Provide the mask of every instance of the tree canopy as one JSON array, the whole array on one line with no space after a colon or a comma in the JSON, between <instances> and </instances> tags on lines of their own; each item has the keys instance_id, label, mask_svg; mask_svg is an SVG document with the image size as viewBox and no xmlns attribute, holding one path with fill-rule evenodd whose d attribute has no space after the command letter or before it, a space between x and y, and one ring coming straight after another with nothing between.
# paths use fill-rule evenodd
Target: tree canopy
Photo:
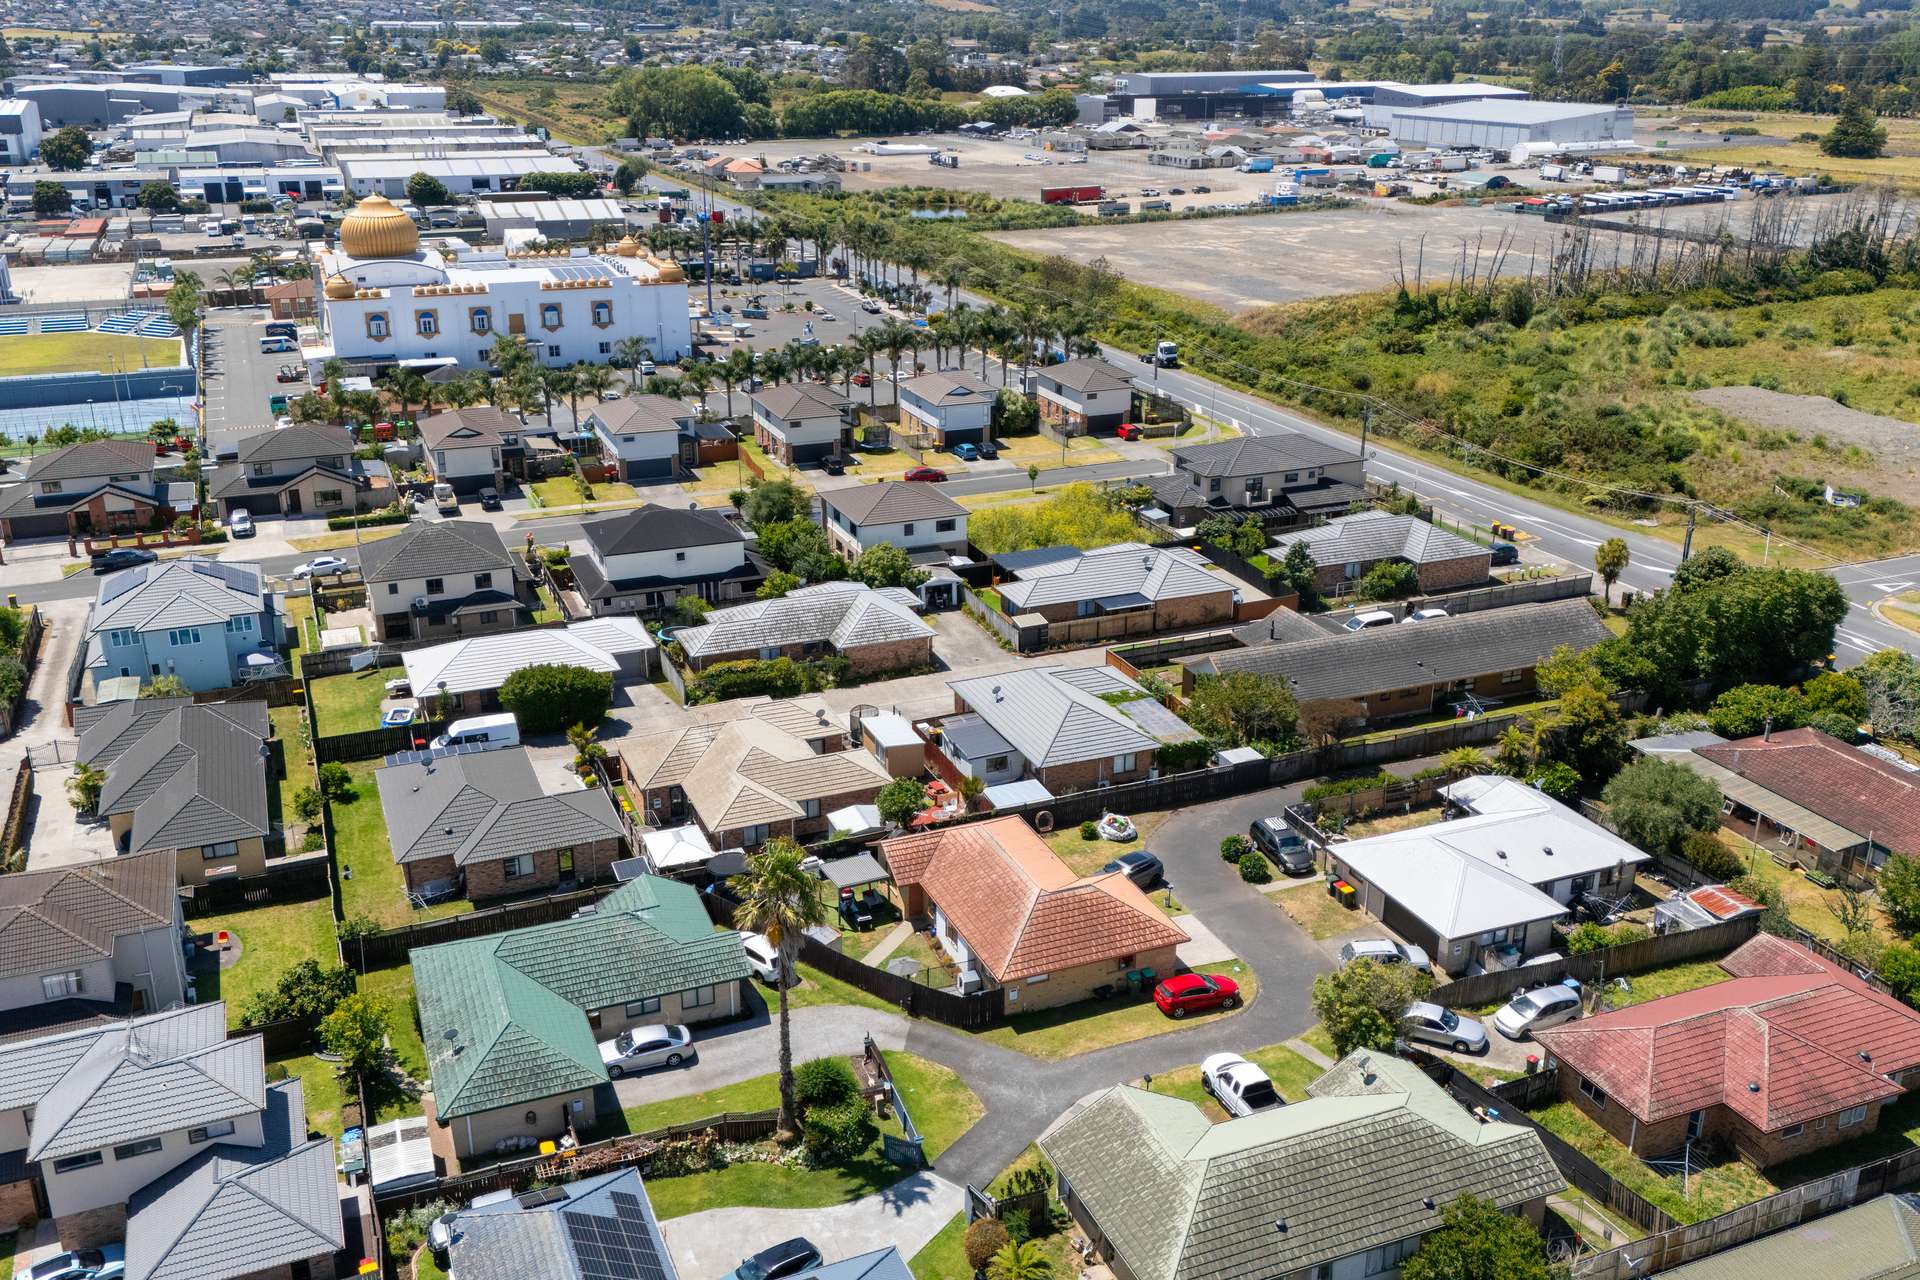
<instances>
[{"instance_id":1,"label":"tree canopy","mask_svg":"<svg viewBox=\"0 0 1920 1280\"><path fill-rule=\"evenodd\" d=\"M1401 1280L1548 1280L1550 1274L1543 1237L1524 1216L1503 1212L1494 1204L1465 1193L1441 1209L1442 1227L1425 1235L1418 1250L1401 1265Z\"/></svg>"},{"instance_id":2,"label":"tree canopy","mask_svg":"<svg viewBox=\"0 0 1920 1280\"><path fill-rule=\"evenodd\" d=\"M84 167L92 152L92 146L86 130L79 125L67 125L41 139L41 157L50 169L61 171L75 171Z\"/></svg>"},{"instance_id":3,"label":"tree canopy","mask_svg":"<svg viewBox=\"0 0 1920 1280\"><path fill-rule=\"evenodd\" d=\"M523 734L558 733L576 724L595 726L603 719L612 702L613 680L610 674L569 665L537 664L510 673L497 692L502 707L514 714Z\"/></svg>"},{"instance_id":4,"label":"tree canopy","mask_svg":"<svg viewBox=\"0 0 1920 1280\"><path fill-rule=\"evenodd\" d=\"M1719 821L1722 796L1715 783L1683 765L1654 757L1639 757L1627 765L1605 787L1603 798L1618 834L1641 849L1654 854L1679 854L1689 833L1714 830Z\"/></svg>"},{"instance_id":5,"label":"tree canopy","mask_svg":"<svg viewBox=\"0 0 1920 1280\"><path fill-rule=\"evenodd\" d=\"M1232 672L1225 675L1201 677L1187 705L1187 722L1220 746L1238 746L1264 744L1281 749L1290 746L1297 732L1300 711L1293 695L1282 680L1253 672Z\"/></svg>"},{"instance_id":6,"label":"tree canopy","mask_svg":"<svg viewBox=\"0 0 1920 1280\"><path fill-rule=\"evenodd\" d=\"M1316 977L1311 988L1313 1009L1332 1037L1338 1057L1360 1048L1390 1050L1409 1004L1425 998L1434 983L1430 974L1406 964L1381 965L1363 958Z\"/></svg>"}]
</instances>

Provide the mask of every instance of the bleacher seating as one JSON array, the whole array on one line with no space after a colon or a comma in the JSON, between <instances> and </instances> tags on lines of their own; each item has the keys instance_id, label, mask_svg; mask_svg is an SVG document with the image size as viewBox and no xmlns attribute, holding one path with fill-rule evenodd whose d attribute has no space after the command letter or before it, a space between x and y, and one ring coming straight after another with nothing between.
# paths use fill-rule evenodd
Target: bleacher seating
<instances>
[{"instance_id":1,"label":"bleacher seating","mask_svg":"<svg viewBox=\"0 0 1920 1280\"><path fill-rule=\"evenodd\" d=\"M60 333L83 332L89 328L85 312L45 314L39 317L39 333Z\"/></svg>"},{"instance_id":2,"label":"bleacher seating","mask_svg":"<svg viewBox=\"0 0 1920 1280\"><path fill-rule=\"evenodd\" d=\"M134 333L143 320L143 314L134 312L120 312L109 316L98 325L98 331L107 334L125 335Z\"/></svg>"},{"instance_id":3,"label":"bleacher seating","mask_svg":"<svg viewBox=\"0 0 1920 1280\"><path fill-rule=\"evenodd\" d=\"M28 333L29 319L23 315L11 315L9 316L0 316L0 336L20 336Z\"/></svg>"},{"instance_id":4,"label":"bleacher seating","mask_svg":"<svg viewBox=\"0 0 1920 1280\"><path fill-rule=\"evenodd\" d=\"M138 336L160 338L171 338L180 336L180 330L176 323L166 314L158 312L148 312L139 323L135 332Z\"/></svg>"}]
</instances>

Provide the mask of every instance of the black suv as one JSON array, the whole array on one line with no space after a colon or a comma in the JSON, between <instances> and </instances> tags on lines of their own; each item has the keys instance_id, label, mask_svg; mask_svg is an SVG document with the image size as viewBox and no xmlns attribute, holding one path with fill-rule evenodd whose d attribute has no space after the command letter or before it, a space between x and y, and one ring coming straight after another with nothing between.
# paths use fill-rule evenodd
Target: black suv
<instances>
[{"instance_id":1,"label":"black suv","mask_svg":"<svg viewBox=\"0 0 1920 1280\"><path fill-rule=\"evenodd\" d=\"M804 1238L794 1238L766 1249L743 1261L732 1275L732 1280L782 1280L819 1266L822 1262L822 1256L817 1248Z\"/></svg>"},{"instance_id":2,"label":"black suv","mask_svg":"<svg viewBox=\"0 0 1920 1280\"><path fill-rule=\"evenodd\" d=\"M94 574L104 574L143 564L155 562L158 558L154 551L137 548L118 548L94 554L89 561Z\"/></svg>"},{"instance_id":3,"label":"black suv","mask_svg":"<svg viewBox=\"0 0 1920 1280\"><path fill-rule=\"evenodd\" d=\"M1286 873L1296 875L1311 874L1316 868L1312 851L1303 838L1291 830L1282 817L1268 817L1255 820L1249 827L1249 836L1254 845L1260 849Z\"/></svg>"}]
</instances>

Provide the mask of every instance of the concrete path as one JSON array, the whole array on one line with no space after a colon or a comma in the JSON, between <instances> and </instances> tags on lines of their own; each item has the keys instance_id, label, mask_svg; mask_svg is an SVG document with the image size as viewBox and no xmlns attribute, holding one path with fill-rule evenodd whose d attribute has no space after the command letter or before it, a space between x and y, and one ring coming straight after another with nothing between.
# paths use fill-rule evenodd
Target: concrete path
<instances>
[{"instance_id":1,"label":"concrete path","mask_svg":"<svg viewBox=\"0 0 1920 1280\"><path fill-rule=\"evenodd\" d=\"M847 1204L822 1209L720 1208L663 1221L661 1230L683 1280L721 1280L746 1256L796 1236L804 1236L821 1248L830 1262L890 1246L897 1247L903 1257L911 1258L964 1207L961 1187L939 1176L922 1171L886 1189Z\"/></svg>"},{"instance_id":2,"label":"concrete path","mask_svg":"<svg viewBox=\"0 0 1920 1280\"><path fill-rule=\"evenodd\" d=\"M1312 1062L1324 1068L1328 1068L1336 1064L1334 1060L1310 1043L1298 1038L1292 1038L1285 1042L1286 1047Z\"/></svg>"},{"instance_id":3,"label":"concrete path","mask_svg":"<svg viewBox=\"0 0 1920 1280\"><path fill-rule=\"evenodd\" d=\"M1179 945L1176 950L1179 960L1190 968L1223 962L1234 958L1234 951L1220 940L1197 915L1189 914L1173 918L1174 922L1189 938L1189 942Z\"/></svg>"},{"instance_id":4,"label":"concrete path","mask_svg":"<svg viewBox=\"0 0 1920 1280\"><path fill-rule=\"evenodd\" d=\"M871 967L883 967L886 960L914 934L914 927L909 921L901 921L895 925L879 943L864 957L864 962Z\"/></svg>"}]
</instances>

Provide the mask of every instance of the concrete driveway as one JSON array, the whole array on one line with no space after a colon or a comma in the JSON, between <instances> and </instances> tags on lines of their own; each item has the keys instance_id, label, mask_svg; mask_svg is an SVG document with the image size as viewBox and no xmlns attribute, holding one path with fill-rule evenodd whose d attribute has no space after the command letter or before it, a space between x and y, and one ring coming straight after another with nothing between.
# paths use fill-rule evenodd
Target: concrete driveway
<instances>
[{"instance_id":1,"label":"concrete driveway","mask_svg":"<svg viewBox=\"0 0 1920 1280\"><path fill-rule=\"evenodd\" d=\"M1001 648L991 633L958 610L923 615L923 619L935 630L935 655L958 675L971 674L975 669L994 664L1004 665L1011 655Z\"/></svg>"},{"instance_id":2,"label":"concrete driveway","mask_svg":"<svg viewBox=\"0 0 1920 1280\"><path fill-rule=\"evenodd\" d=\"M897 1247L903 1257L912 1257L964 1207L961 1187L939 1176L925 1171L913 1174L886 1189L847 1204L820 1209L723 1208L695 1213L662 1222L662 1234L683 1280L720 1280L753 1253L799 1235L812 1241L830 1263L889 1246Z\"/></svg>"}]
</instances>

